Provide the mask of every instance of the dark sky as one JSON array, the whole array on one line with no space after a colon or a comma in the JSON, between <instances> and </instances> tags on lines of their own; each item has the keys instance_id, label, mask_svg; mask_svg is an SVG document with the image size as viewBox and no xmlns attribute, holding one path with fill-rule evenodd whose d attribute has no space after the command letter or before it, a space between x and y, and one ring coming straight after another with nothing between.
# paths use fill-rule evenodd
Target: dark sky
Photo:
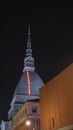
<instances>
[{"instance_id":1,"label":"dark sky","mask_svg":"<svg viewBox=\"0 0 73 130\"><path fill-rule=\"evenodd\" d=\"M56 75L59 73L66 67L73 62L73 8L72 4L67 3L65 4L57 3L52 1L46 2L42 1L36 2L31 0L31 2L27 1L26 3L25 1L21 3L21 2L10 3L6 1L6 4L5 2L0 4L1 5L0 12L0 120L5 119L7 119L7 113L9 109L14 90L20 77L21 76L24 64L25 50L26 50L27 32L28 24L32 25L31 26L31 36L33 56L35 58L35 62L36 70L45 83L46 83Z\"/></svg>"}]
</instances>

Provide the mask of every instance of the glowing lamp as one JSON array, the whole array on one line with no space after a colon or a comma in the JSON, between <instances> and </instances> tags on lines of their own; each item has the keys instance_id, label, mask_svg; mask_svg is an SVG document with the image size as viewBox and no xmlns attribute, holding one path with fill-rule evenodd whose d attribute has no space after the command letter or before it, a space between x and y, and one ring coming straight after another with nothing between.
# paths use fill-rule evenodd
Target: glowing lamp
<instances>
[{"instance_id":1,"label":"glowing lamp","mask_svg":"<svg viewBox=\"0 0 73 130\"><path fill-rule=\"evenodd\" d=\"M31 123L28 119L26 122L26 126L30 126L31 124Z\"/></svg>"}]
</instances>

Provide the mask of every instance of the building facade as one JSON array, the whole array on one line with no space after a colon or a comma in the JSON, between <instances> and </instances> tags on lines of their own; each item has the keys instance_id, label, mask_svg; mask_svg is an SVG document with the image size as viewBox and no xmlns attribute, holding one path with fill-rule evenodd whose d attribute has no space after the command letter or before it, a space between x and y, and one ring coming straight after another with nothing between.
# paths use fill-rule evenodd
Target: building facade
<instances>
[{"instance_id":1,"label":"building facade","mask_svg":"<svg viewBox=\"0 0 73 130\"><path fill-rule=\"evenodd\" d=\"M30 100L32 101L27 101L19 111L18 113L17 111L17 113L13 118L12 120L13 124L12 130L40 130L40 111L39 104L39 100Z\"/></svg>"},{"instance_id":2,"label":"building facade","mask_svg":"<svg viewBox=\"0 0 73 130\"><path fill-rule=\"evenodd\" d=\"M73 130L73 62L71 65L64 70L58 75L51 80L45 85L40 90L40 116L41 126L41 130L55 130L53 129L58 130Z\"/></svg>"}]
</instances>

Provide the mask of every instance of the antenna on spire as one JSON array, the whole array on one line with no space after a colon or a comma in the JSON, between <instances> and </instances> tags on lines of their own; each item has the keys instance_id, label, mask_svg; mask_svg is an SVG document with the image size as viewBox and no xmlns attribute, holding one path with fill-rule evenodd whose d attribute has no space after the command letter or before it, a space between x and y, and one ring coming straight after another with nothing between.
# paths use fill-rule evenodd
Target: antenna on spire
<instances>
[{"instance_id":1,"label":"antenna on spire","mask_svg":"<svg viewBox=\"0 0 73 130\"><path fill-rule=\"evenodd\" d=\"M30 34L31 36L30 29L30 23L28 26L28 33L27 44L27 48L31 48L31 38Z\"/></svg>"}]
</instances>

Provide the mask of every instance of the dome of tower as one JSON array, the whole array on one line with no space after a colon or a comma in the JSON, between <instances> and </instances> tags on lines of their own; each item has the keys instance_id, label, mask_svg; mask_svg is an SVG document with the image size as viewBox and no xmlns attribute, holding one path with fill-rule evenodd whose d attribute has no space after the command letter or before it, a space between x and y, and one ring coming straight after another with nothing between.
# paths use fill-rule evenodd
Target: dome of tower
<instances>
[{"instance_id":1,"label":"dome of tower","mask_svg":"<svg viewBox=\"0 0 73 130\"><path fill-rule=\"evenodd\" d=\"M39 88L41 88L44 84L42 80L38 74L34 71L29 71L29 75L30 85L30 96L39 96ZM14 94L14 96L17 95L28 95L29 87L28 86L28 82L27 71L23 72L23 73L16 87Z\"/></svg>"}]
</instances>

